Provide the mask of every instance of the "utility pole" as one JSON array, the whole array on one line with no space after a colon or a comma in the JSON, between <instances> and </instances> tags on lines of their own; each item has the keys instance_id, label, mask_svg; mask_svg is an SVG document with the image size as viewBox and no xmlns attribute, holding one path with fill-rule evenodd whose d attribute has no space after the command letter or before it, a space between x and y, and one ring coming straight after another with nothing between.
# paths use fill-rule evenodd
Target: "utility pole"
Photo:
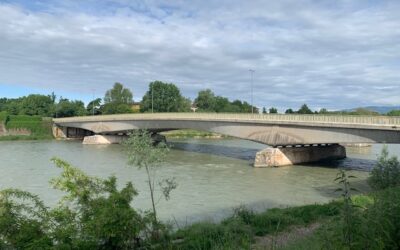
<instances>
[{"instance_id":1,"label":"utility pole","mask_svg":"<svg viewBox=\"0 0 400 250\"><path fill-rule=\"evenodd\" d=\"M152 82L150 88L151 86L151 99L152 97L151 101L151 105L152 113L154 113L154 106L153 101L154 103L154 98L153 89L154 91L153 87L153 83Z\"/></svg>"},{"instance_id":2,"label":"utility pole","mask_svg":"<svg viewBox=\"0 0 400 250\"><path fill-rule=\"evenodd\" d=\"M251 69L249 69L250 74L251 78L251 108L252 114L254 113L253 102L253 77L255 70Z\"/></svg>"},{"instance_id":3,"label":"utility pole","mask_svg":"<svg viewBox=\"0 0 400 250\"><path fill-rule=\"evenodd\" d=\"M94 102L95 96L95 89L92 89L92 116L96 115L95 114L95 100Z\"/></svg>"}]
</instances>

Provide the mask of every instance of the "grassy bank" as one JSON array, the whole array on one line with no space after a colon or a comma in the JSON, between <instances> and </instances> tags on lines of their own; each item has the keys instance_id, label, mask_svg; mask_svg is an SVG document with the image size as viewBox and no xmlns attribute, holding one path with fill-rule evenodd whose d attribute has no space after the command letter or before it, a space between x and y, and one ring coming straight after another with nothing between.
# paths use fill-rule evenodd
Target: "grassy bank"
<instances>
[{"instance_id":1,"label":"grassy bank","mask_svg":"<svg viewBox=\"0 0 400 250\"><path fill-rule=\"evenodd\" d=\"M325 204L316 204L294 207L269 209L264 212L256 213L251 210L244 208L240 208L236 209L233 215L219 223L203 222L198 223L182 228L172 235L172 242L178 243L171 245L170 249L306 249L311 244L316 247L310 249L323 249L321 238L315 235L319 235L323 224L331 224L341 219L343 207L343 200L336 200ZM364 207L372 203L372 198L368 195L359 195L352 198L354 206ZM303 237L301 231L310 227L313 229L309 236ZM295 234L295 241L286 235L293 231Z\"/></svg>"},{"instance_id":2,"label":"grassy bank","mask_svg":"<svg viewBox=\"0 0 400 250\"><path fill-rule=\"evenodd\" d=\"M190 129L184 129L180 130L174 130L161 133L168 138L223 138L228 137L223 135L215 133L203 131L194 130Z\"/></svg>"},{"instance_id":3,"label":"grassy bank","mask_svg":"<svg viewBox=\"0 0 400 250\"><path fill-rule=\"evenodd\" d=\"M233 215L219 223L203 222L194 224L179 230L172 235L173 241L178 242L170 249L249 249L258 247L255 239L283 232L295 226L307 226L318 221L322 221L340 215L341 202L334 201L327 204L318 204L286 208L282 209L276 208L267 210L261 213L257 213L245 208L240 208L236 209Z\"/></svg>"},{"instance_id":4,"label":"grassy bank","mask_svg":"<svg viewBox=\"0 0 400 250\"><path fill-rule=\"evenodd\" d=\"M9 140L47 140L53 138L52 133L52 123L51 118L45 118L37 116L15 115L8 115L5 113L0 113L0 121L5 127L5 129L11 134L0 136L0 141Z\"/></svg>"}]
</instances>

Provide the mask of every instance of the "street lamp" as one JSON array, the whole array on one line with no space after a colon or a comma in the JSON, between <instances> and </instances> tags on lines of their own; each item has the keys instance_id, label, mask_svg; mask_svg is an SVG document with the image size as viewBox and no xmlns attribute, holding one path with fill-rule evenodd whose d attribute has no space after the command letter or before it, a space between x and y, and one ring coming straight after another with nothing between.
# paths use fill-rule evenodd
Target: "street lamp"
<instances>
[{"instance_id":1,"label":"street lamp","mask_svg":"<svg viewBox=\"0 0 400 250\"><path fill-rule=\"evenodd\" d=\"M92 101L92 116L94 116L95 112L95 102L94 100L95 96L95 89L92 89L92 98L93 96Z\"/></svg>"},{"instance_id":2,"label":"street lamp","mask_svg":"<svg viewBox=\"0 0 400 250\"><path fill-rule=\"evenodd\" d=\"M153 84L152 82L150 86L151 88L151 96L152 94L151 99L152 97L151 101L152 113L154 113L154 108L153 110L154 103L153 105L154 100L153 89Z\"/></svg>"},{"instance_id":3,"label":"street lamp","mask_svg":"<svg viewBox=\"0 0 400 250\"><path fill-rule=\"evenodd\" d=\"M251 78L251 108L252 114L254 113L253 102L253 75L255 71L256 70L250 69L249 70Z\"/></svg>"}]
</instances>

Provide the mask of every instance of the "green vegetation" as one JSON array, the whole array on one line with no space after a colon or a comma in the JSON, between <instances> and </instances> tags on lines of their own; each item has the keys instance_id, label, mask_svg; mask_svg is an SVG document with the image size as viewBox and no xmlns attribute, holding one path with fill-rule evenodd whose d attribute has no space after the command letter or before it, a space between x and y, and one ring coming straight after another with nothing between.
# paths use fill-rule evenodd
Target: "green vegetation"
<instances>
[{"instance_id":1,"label":"green vegetation","mask_svg":"<svg viewBox=\"0 0 400 250\"><path fill-rule=\"evenodd\" d=\"M62 117L81 116L86 115L86 110L82 101L74 100L76 101L71 101L67 99L61 98L58 103L55 107L56 111L55 117L59 117L58 118Z\"/></svg>"},{"instance_id":2,"label":"green vegetation","mask_svg":"<svg viewBox=\"0 0 400 250\"><path fill-rule=\"evenodd\" d=\"M400 116L400 110L392 110L386 114L389 116Z\"/></svg>"},{"instance_id":3,"label":"green vegetation","mask_svg":"<svg viewBox=\"0 0 400 250\"><path fill-rule=\"evenodd\" d=\"M191 101L188 99L183 97L179 89L175 84L171 83L165 83L161 81L154 81L149 84L149 90L145 94L142 99L141 106L141 112L190 112L191 105Z\"/></svg>"},{"instance_id":4,"label":"green vegetation","mask_svg":"<svg viewBox=\"0 0 400 250\"><path fill-rule=\"evenodd\" d=\"M0 116L0 120L5 126L10 135L0 136L0 140L31 140L52 139L52 123L50 118L44 118L39 116L17 115L7 115L4 111Z\"/></svg>"},{"instance_id":5,"label":"green vegetation","mask_svg":"<svg viewBox=\"0 0 400 250\"><path fill-rule=\"evenodd\" d=\"M341 213L336 217L330 219L313 235L305 239L300 240L288 245L286 249L319 249L400 249L400 189L399 174L400 164L396 157L389 157L386 147L384 148L373 171L370 173L369 182L374 191L367 196L360 196L356 199L349 197L352 190L349 180L352 176L347 176L345 172L341 171L337 179L343 187L338 190L342 192L343 202Z\"/></svg>"},{"instance_id":6,"label":"green vegetation","mask_svg":"<svg viewBox=\"0 0 400 250\"><path fill-rule=\"evenodd\" d=\"M389 158L389 153L386 146L382 150L381 155L379 156L377 164L371 172L371 177L370 175L369 182L370 186L376 190L386 189L387 188L400 186L400 164L398 158L393 156Z\"/></svg>"},{"instance_id":7,"label":"green vegetation","mask_svg":"<svg viewBox=\"0 0 400 250\"><path fill-rule=\"evenodd\" d=\"M162 194L166 200L169 200L170 192L176 188L177 184L174 178L156 179L157 170L161 165L165 158L169 150L168 146L162 142L155 142L149 132L145 131L136 131L130 135L128 139L123 142L128 158L128 164L133 167L136 167L140 169L145 169L147 177L147 182L151 197L153 226L156 226L160 224L157 219L156 200L160 200L161 197L157 198L155 183L158 183L161 191L162 189Z\"/></svg>"},{"instance_id":8,"label":"green vegetation","mask_svg":"<svg viewBox=\"0 0 400 250\"><path fill-rule=\"evenodd\" d=\"M279 112L278 111L277 108L272 107L269 109L269 113L271 114L275 114Z\"/></svg>"},{"instance_id":9,"label":"green vegetation","mask_svg":"<svg viewBox=\"0 0 400 250\"><path fill-rule=\"evenodd\" d=\"M206 89L199 92L197 97L194 101L194 105L198 108L198 112L206 112L229 113L251 113L252 109L251 105L244 101L236 100L230 102L229 99L221 96L216 96L210 89ZM258 109L255 107L253 107L254 113L258 113Z\"/></svg>"},{"instance_id":10,"label":"green vegetation","mask_svg":"<svg viewBox=\"0 0 400 250\"><path fill-rule=\"evenodd\" d=\"M133 95L131 91L123 86L122 84L118 82L114 84L113 88L107 91L104 98L104 102L105 104L98 109L100 113L105 114L113 114L128 113L132 113L131 105L133 102ZM91 102L92 106L99 100L97 99ZM89 109L90 105L86 108Z\"/></svg>"}]
</instances>

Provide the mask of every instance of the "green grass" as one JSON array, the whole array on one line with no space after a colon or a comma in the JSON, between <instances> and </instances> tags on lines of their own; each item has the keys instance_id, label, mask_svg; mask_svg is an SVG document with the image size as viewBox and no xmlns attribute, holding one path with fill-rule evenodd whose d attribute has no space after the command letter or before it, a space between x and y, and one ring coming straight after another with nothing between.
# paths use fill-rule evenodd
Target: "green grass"
<instances>
[{"instance_id":1,"label":"green grass","mask_svg":"<svg viewBox=\"0 0 400 250\"><path fill-rule=\"evenodd\" d=\"M251 210L244 208L238 208L232 216L219 223L204 222L196 223L187 227L180 229L171 236L174 240L180 240L180 243L175 245L172 249L250 249L254 241L254 236L262 236L287 230L293 226L306 226L314 222L338 216L340 212L341 202L337 201L333 201L326 204L318 204L287 208L281 209L277 208L271 209L261 213L256 213Z\"/></svg>"},{"instance_id":2,"label":"green grass","mask_svg":"<svg viewBox=\"0 0 400 250\"><path fill-rule=\"evenodd\" d=\"M51 139L53 138L52 133L52 123L51 119L47 118L43 118L38 116L16 115L7 115L4 113L0 113L0 118L5 124L6 130L13 129L26 129L30 131L32 135L13 135L1 136L0 139L1 141L10 140L40 140Z\"/></svg>"},{"instance_id":3,"label":"green grass","mask_svg":"<svg viewBox=\"0 0 400 250\"><path fill-rule=\"evenodd\" d=\"M169 249L251 249L255 243L254 238L257 236L262 236L271 235L290 230L294 226L306 227L314 223L318 222L322 224L330 224L340 218L343 204L342 200L336 200L325 204L316 204L294 207L269 209L261 213L257 213L243 207L236 209L233 215L219 223L205 222L196 223L180 229L172 234L172 239L176 242L180 242L171 245ZM322 243L315 233L304 238L289 243L284 249L321 249ZM353 204L363 207L373 204L373 199L368 195L357 195L352 198ZM318 228L316 232L321 231Z\"/></svg>"},{"instance_id":4,"label":"green grass","mask_svg":"<svg viewBox=\"0 0 400 250\"><path fill-rule=\"evenodd\" d=\"M0 113L0 123L4 123L7 122L8 118L9 117L7 112L3 111L1 112Z\"/></svg>"},{"instance_id":5,"label":"green grass","mask_svg":"<svg viewBox=\"0 0 400 250\"><path fill-rule=\"evenodd\" d=\"M287 244L285 247L281 248L281 250L319 250L324 249L323 241L322 243L319 238L319 237L315 234L312 235L307 237L303 239L296 240Z\"/></svg>"}]
</instances>

